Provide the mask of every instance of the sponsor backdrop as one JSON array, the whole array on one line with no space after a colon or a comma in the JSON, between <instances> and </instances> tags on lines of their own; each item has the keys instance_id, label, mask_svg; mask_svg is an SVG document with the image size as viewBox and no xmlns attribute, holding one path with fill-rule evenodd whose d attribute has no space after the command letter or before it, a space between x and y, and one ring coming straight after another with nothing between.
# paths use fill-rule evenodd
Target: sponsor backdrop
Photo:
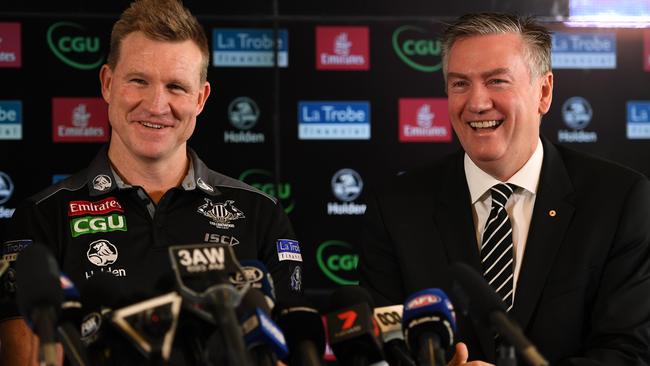
<instances>
[{"instance_id":1,"label":"sponsor backdrop","mask_svg":"<svg viewBox=\"0 0 650 366\"><path fill-rule=\"evenodd\" d=\"M213 91L190 143L209 166L252 185L278 198L289 214L299 237L307 291L316 296L336 286L356 283L357 251L366 196L373 185L389 176L460 149L450 125L441 71L439 35L445 18L433 16L395 16L341 17L282 16L276 33L268 16L213 16L207 8L194 9L209 35L212 55L209 77ZM100 97L98 70L107 57L110 28L122 6L100 16L69 13L0 13L0 227L1 231L21 200L85 166L110 135L106 105ZM622 163L650 174L650 31L645 29L571 28L559 23L548 23L555 31L553 42L555 91L552 109L542 122L542 133L551 140ZM93 224L83 217L74 224L83 230ZM274 70L274 37L278 42L277 66ZM118 218L108 217L106 224L119 226ZM268 12L268 4L259 3L260 11Z\"/></svg>"}]
</instances>

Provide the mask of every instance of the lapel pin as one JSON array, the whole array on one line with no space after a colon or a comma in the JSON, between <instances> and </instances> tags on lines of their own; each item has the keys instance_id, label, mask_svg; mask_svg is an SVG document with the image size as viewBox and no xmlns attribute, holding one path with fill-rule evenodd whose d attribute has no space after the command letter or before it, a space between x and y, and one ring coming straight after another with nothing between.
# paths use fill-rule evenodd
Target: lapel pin
<instances>
[{"instance_id":1,"label":"lapel pin","mask_svg":"<svg viewBox=\"0 0 650 366\"><path fill-rule=\"evenodd\" d=\"M557 214L558 213L554 210L550 210L548 213L549 216L551 217L555 217Z\"/></svg>"}]
</instances>

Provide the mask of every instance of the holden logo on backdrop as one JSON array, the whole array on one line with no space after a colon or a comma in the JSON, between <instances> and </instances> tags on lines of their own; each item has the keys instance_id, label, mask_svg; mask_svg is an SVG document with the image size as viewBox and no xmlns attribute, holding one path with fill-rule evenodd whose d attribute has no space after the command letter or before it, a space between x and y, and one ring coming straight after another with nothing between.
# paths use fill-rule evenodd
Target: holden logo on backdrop
<instances>
[{"instance_id":1,"label":"holden logo on backdrop","mask_svg":"<svg viewBox=\"0 0 650 366\"><path fill-rule=\"evenodd\" d=\"M88 70L95 69L104 63L104 55L101 51L100 37L88 33L85 27L76 23L68 22L58 22L51 25L47 31L47 42L50 49L59 60L71 67L82 70Z\"/></svg>"},{"instance_id":2,"label":"holden logo on backdrop","mask_svg":"<svg viewBox=\"0 0 650 366\"><path fill-rule=\"evenodd\" d=\"M417 71L426 72L434 72L439 71L442 67L441 53L442 51L441 40L432 36L433 35L424 28L407 25L398 28L393 32L392 39L392 45L395 52L401 61Z\"/></svg>"},{"instance_id":3,"label":"holden logo on backdrop","mask_svg":"<svg viewBox=\"0 0 650 366\"><path fill-rule=\"evenodd\" d=\"M275 179L269 171L261 169L248 169L240 174L238 179L260 190L270 196L278 199L284 208L284 211L288 214L292 212L296 206L292 196L292 189L290 183L282 182L275 182Z\"/></svg>"},{"instance_id":4,"label":"holden logo on backdrop","mask_svg":"<svg viewBox=\"0 0 650 366\"><path fill-rule=\"evenodd\" d=\"M340 202L327 202L327 211L328 215L364 215L366 208L366 204L357 204L353 201L359 197L363 189L363 181L361 177L355 170L346 168L338 171L331 177L331 187L334 195Z\"/></svg>"},{"instance_id":5,"label":"holden logo on backdrop","mask_svg":"<svg viewBox=\"0 0 650 366\"><path fill-rule=\"evenodd\" d=\"M358 283L356 270L359 259L358 255L350 244L344 241L336 240L328 240L323 242L318 246L316 254L317 263L324 275L338 285L357 285Z\"/></svg>"},{"instance_id":6,"label":"holden logo on backdrop","mask_svg":"<svg viewBox=\"0 0 650 366\"><path fill-rule=\"evenodd\" d=\"M585 98L578 96L569 98L565 101L562 107L562 116L565 123L571 130L558 130L558 142L597 142L597 136L596 132L584 130L591 121L593 114L592 108L589 102Z\"/></svg>"},{"instance_id":7,"label":"holden logo on backdrop","mask_svg":"<svg viewBox=\"0 0 650 366\"><path fill-rule=\"evenodd\" d=\"M14 190L14 185L10 176L5 173L0 171L0 205L2 205L8 201L12 197ZM4 206L0 206L0 219L11 218L16 208L5 208Z\"/></svg>"},{"instance_id":8,"label":"holden logo on backdrop","mask_svg":"<svg viewBox=\"0 0 650 366\"><path fill-rule=\"evenodd\" d=\"M224 143L263 143L265 140L265 135L262 133L255 133L250 131L257 123L260 116L260 111L255 101L248 97L237 97L228 105L228 117L231 125L239 130L237 131L224 131Z\"/></svg>"}]
</instances>

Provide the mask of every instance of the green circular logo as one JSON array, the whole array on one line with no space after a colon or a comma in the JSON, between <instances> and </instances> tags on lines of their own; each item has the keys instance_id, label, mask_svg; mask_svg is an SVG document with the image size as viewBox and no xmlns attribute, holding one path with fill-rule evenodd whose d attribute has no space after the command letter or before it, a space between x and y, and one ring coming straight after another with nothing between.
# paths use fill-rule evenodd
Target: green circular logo
<instances>
[{"instance_id":1,"label":"green circular logo","mask_svg":"<svg viewBox=\"0 0 650 366\"><path fill-rule=\"evenodd\" d=\"M358 265L359 257L354 251L354 248L349 244L343 241L337 240L329 240L320 244L317 250L316 255L317 262L324 275L337 284L342 285L356 285L360 282L356 279L356 270Z\"/></svg>"},{"instance_id":2,"label":"green circular logo","mask_svg":"<svg viewBox=\"0 0 650 366\"><path fill-rule=\"evenodd\" d=\"M104 55L100 53L100 41L98 37L77 34L84 33L85 28L78 24L70 22L57 22L49 27L47 34L47 43L54 55L67 65L82 70L90 70L99 67L104 62ZM99 58L95 61L85 62L81 60L89 58L95 54Z\"/></svg>"},{"instance_id":3,"label":"green circular logo","mask_svg":"<svg viewBox=\"0 0 650 366\"><path fill-rule=\"evenodd\" d=\"M423 72L436 72L442 68L441 54L442 50L440 39L432 39L423 37L429 34L425 29L418 27L407 25L399 28L394 31L392 37L392 45L395 52L402 61L414 69Z\"/></svg>"},{"instance_id":4,"label":"green circular logo","mask_svg":"<svg viewBox=\"0 0 650 366\"><path fill-rule=\"evenodd\" d=\"M284 211L288 214L292 212L296 206L294 200L293 202L291 185L288 183L275 183L272 175L269 171L261 169L248 169L240 174L239 180L252 186L262 191L268 195L276 198L280 201L284 208Z\"/></svg>"}]
</instances>

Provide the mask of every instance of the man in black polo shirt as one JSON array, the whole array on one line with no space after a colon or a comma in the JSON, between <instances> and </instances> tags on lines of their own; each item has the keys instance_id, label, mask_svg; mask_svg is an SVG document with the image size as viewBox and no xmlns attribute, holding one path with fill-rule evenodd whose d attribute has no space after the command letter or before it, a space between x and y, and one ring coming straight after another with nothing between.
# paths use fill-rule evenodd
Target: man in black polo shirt
<instances>
[{"instance_id":1,"label":"man in black polo shirt","mask_svg":"<svg viewBox=\"0 0 650 366\"><path fill-rule=\"evenodd\" d=\"M167 248L171 245L209 242L224 243L232 246L238 258L258 259L266 264L274 280L278 298L297 295L302 291L301 259L292 228L282 208L275 199L243 183L210 170L186 144L196 126L196 117L201 112L210 93L210 85L206 80L209 61L209 49L204 30L191 13L175 0L138 0L127 9L113 27L109 59L100 72L102 94L109 106L109 118L113 133L108 147L101 150L87 169L32 197L16 210L12 223L8 227L4 245L12 248L28 246L33 242L45 243L55 255L63 272L79 287L98 272L108 272L120 278L134 298L165 292L174 288ZM0 327L1 350L3 365L24 365L35 361L34 336L11 304L2 308Z\"/></svg>"}]
</instances>

